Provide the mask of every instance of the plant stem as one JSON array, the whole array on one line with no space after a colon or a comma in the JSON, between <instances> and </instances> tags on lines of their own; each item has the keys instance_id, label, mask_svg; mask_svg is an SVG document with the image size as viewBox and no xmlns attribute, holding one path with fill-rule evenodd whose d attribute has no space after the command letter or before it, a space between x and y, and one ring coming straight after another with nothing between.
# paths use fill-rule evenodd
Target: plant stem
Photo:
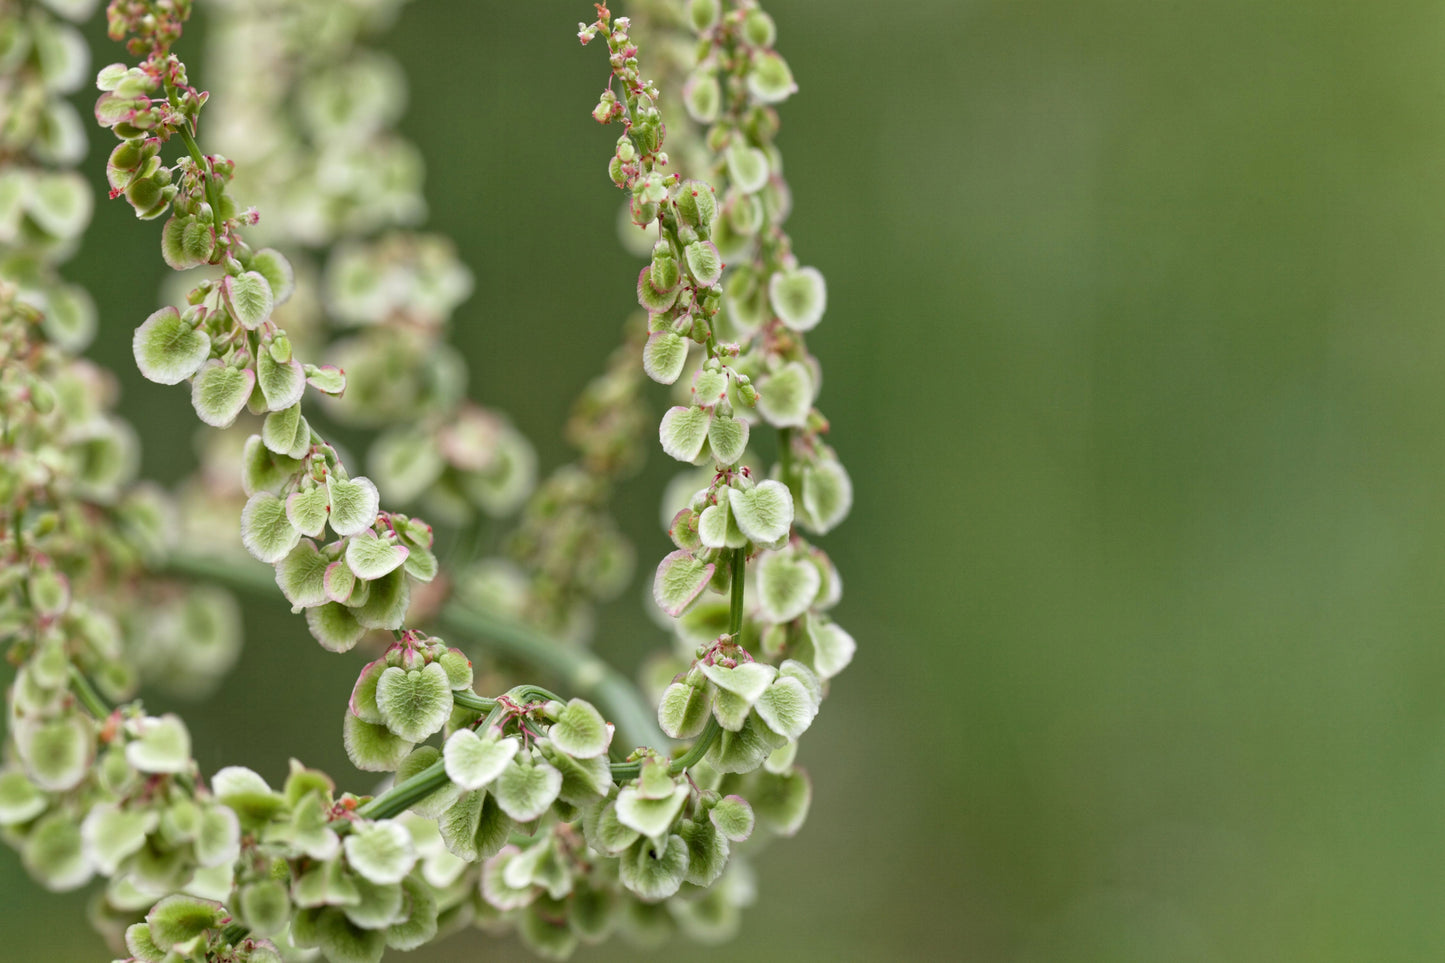
<instances>
[{"instance_id":1,"label":"plant stem","mask_svg":"<svg viewBox=\"0 0 1445 963\"><path fill-rule=\"evenodd\" d=\"M69 667L71 688L82 705L98 720L102 721L109 717L113 710L107 706L104 700L96 691L91 683L73 663Z\"/></svg>"},{"instance_id":2,"label":"plant stem","mask_svg":"<svg viewBox=\"0 0 1445 963\"><path fill-rule=\"evenodd\" d=\"M446 604L437 619L442 630L466 637L487 639L491 651L505 654L552 674L579 695L596 701L606 716L615 723L627 744L662 746L669 744L657 725L655 711L647 705L633 683L590 652L562 644L521 623L455 603ZM270 570L247 559L233 561L210 556L175 553L168 559L167 570L174 574L204 579L249 593L274 596L277 587Z\"/></svg>"},{"instance_id":3,"label":"plant stem","mask_svg":"<svg viewBox=\"0 0 1445 963\"><path fill-rule=\"evenodd\" d=\"M594 699L618 728L624 742L633 746L667 744L657 724L655 711L646 704L630 680L587 651L559 643L518 622L454 603L443 606L437 621L444 631L454 631L461 636L487 639L489 649L529 663L555 676L564 683L564 688Z\"/></svg>"},{"instance_id":4,"label":"plant stem","mask_svg":"<svg viewBox=\"0 0 1445 963\"><path fill-rule=\"evenodd\" d=\"M365 818L387 818L397 815L446 784L448 780L443 761L439 761L358 808L357 814ZM669 762L669 773L678 776L702 760L722 732L715 715L710 714L703 730L688 751ZM742 631L746 549L735 549L731 558L730 633L735 637ZM610 770L612 781L620 782L637 777L641 770L641 762L612 763ZM531 689L536 687L525 686L512 690Z\"/></svg>"},{"instance_id":5,"label":"plant stem","mask_svg":"<svg viewBox=\"0 0 1445 963\"><path fill-rule=\"evenodd\" d=\"M453 690L453 701L457 705L483 713L489 713L498 705L497 700L483 697L469 690Z\"/></svg>"},{"instance_id":6,"label":"plant stem","mask_svg":"<svg viewBox=\"0 0 1445 963\"><path fill-rule=\"evenodd\" d=\"M369 819L382 819L397 816L447 783L448 779L443 759L438 761L402 782L396 784L378 796L357 808L356 815Z\"/></svg>"}]
</instances>

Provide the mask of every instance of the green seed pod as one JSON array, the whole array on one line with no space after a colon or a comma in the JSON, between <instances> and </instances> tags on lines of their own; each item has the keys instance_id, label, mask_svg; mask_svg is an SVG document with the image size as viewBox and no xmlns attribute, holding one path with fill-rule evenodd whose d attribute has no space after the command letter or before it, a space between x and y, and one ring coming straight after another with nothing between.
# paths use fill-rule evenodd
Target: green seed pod
<instances>
[{"instance_id":1,"label":"green seed pod","mask_svg":"<svg viewBox=\"0 0 1445 963\"><path fill-rule=\"evenodd\" d=\"M696 228L708 228L716 217L717 205L714 189L704 182L697 180L686 180L679 186L674 203L679 215L685 223Z\"/></svg>"},{"instance_id":2,"label":"green seed pod","mask_svg":"<svg viewBox=\"0 0 1445 963\"><path fill-rule=\"evenodd\" d=\"M762 48L771 48L776 40L776 27L774 22L768 14L758 8L748 12L743 23L743 33L748 42L754 46Z\"/></svg>"},{"instance_id":3,"label":"green seed pod","mask_svg":"<svg viewBox=\"0 0 1445 963\"><path fill-rule=\"evenodd\" d=\"M700 33L707 31L717 23L720 13L720 8L718 0L690 0L687 9L688 18L695 30Z\"/></svg>"},{"instance_id":4,"label":"green seed pod","mask_svg":"<svg viewBox=\"0 0 1445 963\"><path fill-rule=\"evenodd\" d=\"M653 289L659 292L669 292L679 283L681 272L675 253L670 242L666 240L659 240L654 247L649 275Z\"/></svg>"}]
</instances>

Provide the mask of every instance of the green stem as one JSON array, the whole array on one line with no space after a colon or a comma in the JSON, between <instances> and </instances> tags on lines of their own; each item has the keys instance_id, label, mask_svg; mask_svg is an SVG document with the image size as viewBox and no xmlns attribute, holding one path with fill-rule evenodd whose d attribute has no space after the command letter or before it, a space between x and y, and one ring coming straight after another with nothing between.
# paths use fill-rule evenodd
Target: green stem
<instances>
[{"instance_id":1,"label":"green stem","mask_svg":"<svg viewBox=\"0 0 1445 963\"><path fill-rule=\"evenodd\" d=\"M745 548L734 549L731 561L730 581L731 581L729 632L735 639L741 633L743 620L746 553Z\"/></svg>"},{"instance_id":2,"label":"green stem","mask_svg":"<svg viewBox=\"0 0 1445 963\"><path fill-rule=\"evenodd\" d=\"M640 692L627 678L590 653L552 639L521 623L450 602L442 610L437 620L443 631L466 637L487 639L490 650L524 661L561 679L564 688L597 702L605 715L616 724L625 742L635 746L668 744L656 723L655 711L645 704ZM173 574L203 579L250 593L274 596L277 586L269 570L247 559L231 560L176 552L169 557L166 570Z\"/></svg>"},{"instance_id":3,"label":"green stem","mask_svg":"<svg viewBox=\"0 0 1445 963\"><path fill-rule=\"evenodd\" d=\"M483 713L489 713L498 705L497 700L483 697L469 690L453 690L453 697L454 704Z\"/></svg>"},{"instance_id":4,"label":"green stem","mask_svg":"<svg viewBox=\"0 0 1445 963\"><path fill-rule=\"evenodd\" d=\"M734 638L740 634L743 622L746 549L741 548L734 550L731 559L730 625L729 632ZM668 772L673 775L681 774L703 759L722 731L715 715L710 714L704 728L687 752L671 761ZM612 764L611 769L613 780L619 782L638 776L641 770L641 761Z\"/></svg>"},{"instance_id":5,"label":"green stem","mask_svg":"<svg viewBox=\"0 0 1445 963\"><path fill-rule=\"evenodd\" d=\"M624 742L634 746L667 744L657 724L655 711L646 705L639 691L627 678L587 651L559 643L518 622L450 602L439 612L438 621L441 628L464 636L485 639L490 650L524 661L555 676L563 682L563 687L595 700L608 718L616 724Z\"/></svg>"},{"instance_id":6,"label":"green stem","mask_svg":"<svg viewBox=\"0 0 1445 963\"><path fill-rule=\"evenodd\" d=\"M69 666L71 688L82 705L98 720L103 721L111 715L112 709L106 705L105 701L96 691L91 683L73 663Z\"/></svg>"},{"instance_id":7,"label":"green stem","mask_svg":"<svg viewBox=\"0 0 1445 963\"><path fill-rule=\"evenodd\" d=\"M784 484L791 487L793 466L792 438L793 430L787 427L778 429L778 456L781 478Z\"/></svg>"},{"instance_id":8,"label":"green stem","mask_svg":"<svg viewBox=\"0 0 1445 963\"><path fill-rule=\"evenodd\" d=\"M216 236L218 246L222 236L222 212L218 181L213 168L205 159L194 136L185 125L176 129L193 162L199 170L207 200L213 212L212 228Z\"/></svg>"},{"instance_id":9,"label":"green stem","mask_svg":"<svg viewBox=\"0 0 1445 963\"><path fill-rule=\"evenodd\" d=\"M443 762L439 761L358 808L357 814L365 818L387 818L397 815L446 784L448 780ZM680 775L702 760L720 735L722 730L715 716L710 714L703 730L688 751L669 763L669 774ZM736 637L742 630L746 549L736 549L731 558L730 633ZM619 783L637 777L641 770L641 762L613 763L610 768L612 780ZM545 690L523 685L512 691L513 698L521 698L529 690L545 694Z\"/></svg>"},{"instance_id":10,"label":"green stem","mask_svg":"<svg viewBox=\"0 0 1445 963\"><path fill-rule=\"evenodd\" d=\"M397 816L447 783L448 779L443 759L438 761L407 779L395 785L356 810L356 815L370 819L383 819Z\"/></svg>"}]
</instances>

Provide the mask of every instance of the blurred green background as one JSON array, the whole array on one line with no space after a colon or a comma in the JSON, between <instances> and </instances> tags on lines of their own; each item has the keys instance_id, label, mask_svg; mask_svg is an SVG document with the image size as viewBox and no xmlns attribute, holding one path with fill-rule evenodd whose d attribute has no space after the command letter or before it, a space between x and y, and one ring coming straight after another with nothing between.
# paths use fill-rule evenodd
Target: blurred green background
<instances>
[{"instance_id":1,"label":"blurred green background","mask_svg":"<svg viewBox=\"0 0 1445 963\"><path fill-rule=\"evenodd\" d=\"M809 824L760 858L760 896L736 942L706 952L677 944L652 955L615 942L578 959L1100 961L1413 961L1445 958L1445 355L1445 190L1445 8L1434 2L1027 0L904 2L771 0L780 40L802 89L781 111L797 252L828 276L831 310L810 341L828 373L821 401L858 491L853 518L825 540L848 585L837 617L862 646L801 751L816 788ZM613 346L637 269L612 238L618 197L603 173L612 138L586 116L605 76L600 56L572 36L589 3L415 3L385 43L409 68L413 107L404 126L427 153L431 227L455 236L479 286L456 320L478 398L508 410L554 466L567 404ZM231 687L204 707L186 707L204 770L241 762L277 779L290 752L365 790L341 752L338 715L358 660L328 656L280 604L248 612L253 636ZM100 294L103 331L92 353L118 368L152 476L178 478L195 421L178 391L142 382L130 363L130 333L156 300L158 224L137 224L124 204L101 205L95 234L68 273ZM1 923L14 961L106 959L82 918L83 898L45 895L0 850ZM666 466L658 455L622 505L646 574L667 546L654 518ZM662 642L640 610L641 586L605 614L600 647L625 663ZM520 945L471 931L411 957L420 960L524 959ZM98 136L90 167L98 186L103 155ZM98 63L118 57L97 33Z\"/></svg>"}]
</instances>

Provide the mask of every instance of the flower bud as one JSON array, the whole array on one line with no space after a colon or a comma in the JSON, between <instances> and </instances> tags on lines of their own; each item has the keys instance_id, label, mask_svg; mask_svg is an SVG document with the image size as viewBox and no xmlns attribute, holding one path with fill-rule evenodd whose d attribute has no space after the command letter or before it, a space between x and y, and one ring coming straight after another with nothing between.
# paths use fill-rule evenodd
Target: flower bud
<instances>
[{"instance_id":1,"label":"flower bud","mask_svg":"<svg viewBox=\"0 0 1445 963\"><path fill-rule=\"evenodd\" d=\"M609 123L615 114L618 103L617 97L610 88L603 92L598 103L592 112L593 119L602 124Z\"/></svg>"}]
</instances>

